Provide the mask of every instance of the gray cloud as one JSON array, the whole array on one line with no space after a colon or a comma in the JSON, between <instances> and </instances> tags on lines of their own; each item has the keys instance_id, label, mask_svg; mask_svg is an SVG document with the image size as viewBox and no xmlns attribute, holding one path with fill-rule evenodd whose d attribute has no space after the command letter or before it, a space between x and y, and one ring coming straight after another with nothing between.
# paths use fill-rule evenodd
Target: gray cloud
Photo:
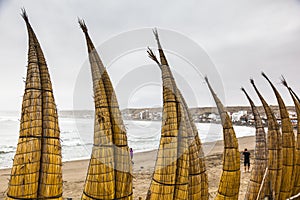
<instances>
[{"instance_id":1,"label":"gray cloud","mask_svg":"<svg viewBox=\"0 0 300 200\"><path fill-rule=\"evenodd\" d=\"M259 103L249 83L250 76L255 79L259 87L270 103L275 104L275 98L270 88L259 73L264 70L277 86L288 104L293 104L284 88L279 85L279 78L281 74L285 75L289 83L299 93L298 85L300 42L300 1L290 0L285 1L275 0L233 0L223 1L209 0L199 1L193 0L188 2L178 1L145 1L131 0L115 2L111 1L54 0L50 1L18 0L6 1L0 1L0 21L1 25L0 34L0 89L2 96L0 103L0 110L20 110L21 103L24 86L22 78L26 75L27 49L27 34L25 25L19 14L20 8L24 6L27 10L32 25L39 39L45 54L54 87L55 96L59 109L73 109L74 90L82 67L86 67L87 57L85 41L82 33L77 24L77 16L85 19L94 43L100 46L108 40L119 34L135 29L154 27L176 31L184 35L206 50L207 54L215 65L223 84L227 105L248 104L239 89L243 85ZM185 69L191 66L169 52L167 55L173 68L177 73L178 84L187 99L195 99L188 102L191 107L200 106L214 105L206 86L200 78L190 71L185 72ZM144 53L139 54L130 54L112 64L109 70L113 83L116 87L120 103L126 107L127 98L120 85L123 76L131 70L131 66L146 66L151 65L155 68L152 61ZM142 106L143 100L147 106L153 101L158 101L162 98L142 98L144 90L140 90L136 97L137 105ZM179 41L169 44L167 36L162 34L162 43L166 49L179 49L184 45ZM145 43L155 47L155 42L151 32L145 38ZM156 68L149 74L157 81L160 77L160 71ZM149 87L150 92L145 91L145 97L150 94L158 94L162 91L156 91L155 87ZM108 62L109 47L107 52L100 52L104 59L104 63ZM132 84L123 84L122 88L128 86L127 91L138 83L132 80ZM213 85L218 88L217 78L210 76ZM86 88L86 94L91 102L91 88ZM191 57L198 57L192 52L188 52ZM160 105L162 102L154 102L153 105ZM89 70L86 70L88 83ZM89 103L82 107L90 107ZM201 67L206 67L205 61ZM123 47L121 42L119 49ZM185 85L183 79L187 81Z\"/></svg>"}]
</instances>

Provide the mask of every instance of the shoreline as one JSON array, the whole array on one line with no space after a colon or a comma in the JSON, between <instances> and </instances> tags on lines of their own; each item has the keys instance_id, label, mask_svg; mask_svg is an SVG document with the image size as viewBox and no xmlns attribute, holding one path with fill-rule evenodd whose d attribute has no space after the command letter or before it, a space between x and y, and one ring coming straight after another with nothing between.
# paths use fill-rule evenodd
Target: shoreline
<instances>
[{"instance_id":1,"label":"shoreline","mask_svg":"<svg viewBox=\"0 0 300 200\"><path fill-rule=\"evenodd\" d=\"M152 175L156 161L157 150L152 150L148 151L135 153L133 159L134 163L133 168L133 177L134 199L138 199L138 197L142 197L144 200L151 181ZM89 163L89 159L82 159L84 160L67 161L63 162L63 194L64 198L80 199L84 184ZM222 169L223 145L223 140L214 142L202 143L205 154L205 160L209 182L210 200L216 194ZM4 199L7 188L8 182L10 176L11 168L4 169L0 169L0 199ZM255 136L246 136L244 137L238 138L239 146L240 151L247 147L252 154L251 162L253 162L253 152L255 144ZM243 199L250 177L250 173L243 173L242 161L241 163L241 176L240 199Z\"/></svg>"},{"instance_id":2,"label":"shoreline","mask_svg":"<svg viewBox=\"0 0 300 200\"><path fill-rule=\"evenodd\" d=\"M88 136L80 133L84 131L87 124L91 126L90 122L84 121L77 125L75 121L70 119L71 121L67 120L67 121L62 120L60 125L61 129L62 148L63 162L81 160L90 158L90 154L92 143L92 134L93 134L91 129L86 129L89 133ZM134 153L151 151L158 147L159 141L159 134L161 122L129 121L128 126L132 132L128 134L128 144L134 148ZM8 143L4 142L0 142L0 157L4 159L0 164L0 169L6 169L11 167L13 158L17 147L18 135L17 130L10 130L10 127L17 125L17 122L12 122L6 127L9 131L13 131L13 137L11 134L7 134L7 139ZM222 130L221 125L210 123L196 123L197 128L200 134L200 137L203 143L205 142L209 142L223 139L222 134ZM236 128L237 137L250 136L255 134L255 130L251 127L239 126L234 126L235 130ZM152 138L148 138L147 132L144 128L139 134L140 129L139 122L146 123L146 127L152 128L151 130ZM81 139L85 137L90 139ZM149 143L145 143L148 141L145 141L149 139ZM143 140L144 137L148 139Z\"/></svg>"},{"instance_id":3,"label":"shoreline","mask_svg":"<svg viewBox=\"0 0 300 200\"><path fill-rule=\"evenodd\" d=\"M202 145L205 146L210 146L217 143L221 143L224 141L222 140L216 140L218 141L203 142ZM67 163L71 162L82 161L88 160L91 158L80 158L76 159L76 158L71 160L67 160L63 161L63 163ZM140 151L133 153L136 155L138 154L142 154L150 152L157 152L157 149L153 149L151 150ZM248 136L244 136L236 138L239 140L239 139L255 137L256 136L250 135ZM6 167L8 168L0 168L0 173L1 171L2 170L11 169L11 167Z\"/></svg>"}]
</instances>

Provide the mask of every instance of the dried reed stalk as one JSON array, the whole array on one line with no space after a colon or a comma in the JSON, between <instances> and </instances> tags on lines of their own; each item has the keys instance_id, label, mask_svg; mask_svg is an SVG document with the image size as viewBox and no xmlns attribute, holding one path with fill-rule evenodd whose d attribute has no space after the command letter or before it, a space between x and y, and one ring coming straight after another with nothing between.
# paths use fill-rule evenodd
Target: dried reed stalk
<instances>
[{"instance_id":1,"label":"dried reed stalk","mask_svg":"<svg viewBox=\"0 0 300 200\"><path fill-rule=\"evenodd\" d=\"M279 195L281 183L282 171L282 140L281 135L277 121L276 117L275 117L273 112L258 90L254 82L255 81L251 79L250 81L254 88L262 103L267 117L268 123L267 141L268 155L268 179L267 183L268 187L268 191L265 193L269 196L272 196L273 199L279 199Z\"/></svg>"},{"instance_id":2,"label":"dried reed stalk","mask_svg":"<svg viewBox=\"0 0 300 200\"><path fill-rule=\"evenodd\" d=\"M259 113L257 108L252 100L243 87L242 90L245 94L251 106L252 112L254 116L256 132L255 136L256 140L255 144L254 163L254 165L251 174L250 182L249 182L245 198L245 200L256 200L257 198L258 193L260 190L260 188L262 188L260 194L262 200L265 195L266 189L266 184L261 185L267 167L268 157L267 152L266 135L262 122L262 120Z\"/></svg>"},{"instance_id":3,"label":"dried reed stalk","mask_svg":"<svg viewBox=\"0 0 300 200\"><path fill-rule=\"evenodd\" d=\"M187 124L187 129L189 136L189 157L190 161L189 172L189 199L208 199L208 181L206 172L204 151L203 153L201 140L200 140L197 128L190 113L186 102L180 90L176 86L177 92L176 94L182 105L184 110L185 116L185 121ZM169 72L172 75L171 71L164 53L161 46L159 39L158 33L156 29L154 29L154 33L157 43L159 51L160 57L161 65L166 65ZM175 81L173 85L176 85Z\"/></svg>"},{"instance_id":4,"label":"dried reed stalk","mask_svg":"<svg viewBox=\"0 0 300 200\"><path fill-rule=\"evenodd\" d=\"M298 97L291 87L289 87L285 79L283 78L282 82L285 87L287 87L288 90L294 102L297 115L297 134L296 153L296 160L294 172L295 170L295 172L293 176L295 177L294 185L293 186L292 195L296 195L296 194L300 193L300 101Z\"/></svg>"},{"instance_id":5,"label":"dried reed stalk","mask_svg":"<svg viewBox=\"0 0 300 200\"><path fill-rule=\"evenodd\" d=\"M192 120L186 103L181 93L177 87L172 73L160 44L156 29L154 32L158 45L161 63L158 60L153 52L149 49L149 57L155 61L162 71L164 104L163 109L163 114L162 135L156 163L155 170L148 194L147 199L208 199L208 192L207 177L205 171L204 155L202 149L201 144L196 127Z\"/></svg>"},{"instance_id":6,"label":"dried reed stalk","mask_svg":"<svg viewBox=\"0 0 300 200\"><path fill-rule=\"evenodd\" d=\"M94 144L83 192L82 199L126 199L131 200L133 195L132 190L132 166L129 154L126 131L121 115L115 93L108 74L89 36L87 28L83 20L79 20L79 24L85 35L89 56L93 83L95 110L94 137Z\"/></svg>"},{"instance_id":7,"label":"dried reed stalk","mask_svg":"<svg viewBox=\"0 0 300 200\"><path fill-rule=\"evenodd\" d=\"M60 133L59 129L56 105L54 99L51 81L46 62L42 50L34 32L29 22L28 17L24 9L22 9L22 16L25 21L27 27L29 39L28 62L25 90L23 98L19 138L16 154L14 160L6 198L7 200L14 199L62 199L62 163L61 154Z\"/></svg>"},{"instance_id":8,"label":"dried reed stalk","mask_svg":"<svg viewBox=\"0 0 300 200\"><path fill-rule=\"evenodd\" d=\"M199 136L197 128L189 111L187 104L180 91L178 89L178 92L182 100L183 106L184 107L187 124L188 132L190 133L189 152L190 165L189 170L189 199L193 200L194 199L207 199L209 198L208 187L208 178L206 173L205 160L205 156L202 148L202 144L200 139Z\"/></svg>"},{"instance_id":9,"label":"dried reed stalk","mask_svg":"<svg viewBox=\"0 0 300 200\"><path fill-rule=\"evenodd\" d=\"M215 199L218 200L225 199L236 200L238 199L240 183L240 156L238 148L238 143L235 132L233 128L231 120L223 105L212 88L209 82L207 77L204 78L206 82L217 106L221 118L223 129L224 146L223 163L223 169L217 194Z\"/></svg>"},{"instance_id":10,"label":"dried reed stalk","mask_svg":"<svg viewBox=\"0 0 300 200\"><path fill-rule=\"evenodd\" d=\"M285 104L278 91L274 85L266 75L266 74L262 73L263 77L268 81L271 86L273 91L275 94L279 107L281 119L282 144L282 152L283 156L282 161L283 166L282 169L282 175L280 192L279 199L286 199L292 195L292 191L294 184L295 177L294 175L294 171L296 159L295 148L295 137L291 121L289 117L289 114L286 108Z\"/></svg>"}]
</instances>

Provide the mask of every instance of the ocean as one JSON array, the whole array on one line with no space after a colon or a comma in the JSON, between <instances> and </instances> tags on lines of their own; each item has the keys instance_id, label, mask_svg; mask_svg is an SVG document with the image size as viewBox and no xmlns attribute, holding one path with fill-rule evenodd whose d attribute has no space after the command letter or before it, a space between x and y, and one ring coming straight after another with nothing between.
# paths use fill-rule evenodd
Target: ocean
<instances>
[{"instance_id":1,"label":"ocean","mask_svg":"<svg viewBox=\"0 0 300 200\"><path fill-rule=\"evenodd\" d=\"M64 161L87 159L90 157L93 141L93 130L94 126L93 113L90 111L79 111L75 112L69 111L59 112L59 124L61 133L62 155ZM153 150L158 148L160 137L161 121L145 121L125 120L124 122L127 130L129 147L133 148L134 152L141 152ZM19 134L20 114L19 112L7 111L0 111L0 169L12 167L13 158L15 153ZM204 123L196 123L200 137L202 142L211 142L219 140L222 140L222 128L220 124ZM255 129L252 127L238 126L234 126L237 137L250 136L255 134Z\"/></svg>"}]
</instances>

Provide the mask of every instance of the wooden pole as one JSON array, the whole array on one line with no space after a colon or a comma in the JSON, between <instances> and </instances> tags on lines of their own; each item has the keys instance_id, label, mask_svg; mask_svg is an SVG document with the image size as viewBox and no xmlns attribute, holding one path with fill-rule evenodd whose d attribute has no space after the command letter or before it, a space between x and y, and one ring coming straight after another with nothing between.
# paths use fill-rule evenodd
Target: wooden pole
<instances>
[{"instance_id":1,"label":"wooden pole","mask_svg":"<svg viewBox=\"0 0 300 200\"><path fill-rule=\"evenodd\" d=\"M295 195L287 199L287 200L291 200L296 199L299 197L300 197L300 193L299 193Z\"/></svg>"},{"instance_id":2,"label":"wooden pole","mask_svg":"<svg viewBox=\"0 0 300 200\"><path fill-rule=\"evenodd\" d=\"M260 195L263 188L267 173L268 173L268 167L267 167L264 174L260 187L256 200L259 200L260 199Z\"/></svg>"}]
</instances>

